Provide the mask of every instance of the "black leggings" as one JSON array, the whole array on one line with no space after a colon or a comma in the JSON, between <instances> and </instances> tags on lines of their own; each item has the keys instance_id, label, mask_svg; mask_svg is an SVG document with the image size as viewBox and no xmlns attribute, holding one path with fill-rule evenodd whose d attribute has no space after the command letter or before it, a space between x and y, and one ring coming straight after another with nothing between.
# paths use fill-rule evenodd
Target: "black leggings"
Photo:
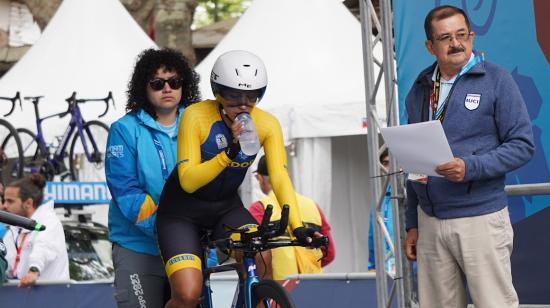
<instances>
[{"instance_id":1,"label":"black leggings","mask_svg":"<svg viewBox=\"0 0 550 308\"><path fill-rule=\"evenodd\" d=\"M157 235L162 258L166 266L165 269L169 277L176 269L191 267L200 269L202 254L201 239L207 229L212 230L212 239L227 238L230 234L225 227L238 228L248 225L257 225L256 221L250 213L244 207L237 193L224 200L214 201L208 201L199 199L181 189L177 176L171 176L165 186L160 199L157 217Z\"/></svg>"}]
</instances>

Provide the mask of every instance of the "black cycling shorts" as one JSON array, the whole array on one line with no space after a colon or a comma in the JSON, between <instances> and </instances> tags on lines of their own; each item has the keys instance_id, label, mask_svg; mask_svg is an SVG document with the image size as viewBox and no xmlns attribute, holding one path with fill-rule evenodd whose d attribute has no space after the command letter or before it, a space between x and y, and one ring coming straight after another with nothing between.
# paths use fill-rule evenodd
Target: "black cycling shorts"
<instances>
[{"instance_id":1,"label":"black cycling shorts","mask_svg":"<svg viewBox=\"0 0 550 308\"><path fill-rule=\"evenodd\" d=\"M237 193L224 200L214 201L208 201L199 199L181 189L177 175L177 171L174 171L168 180L161 195L157 216L157 231L158 241L162 258L165 264L165 270L168 276L181 268L196 268L201 270L203 254L201 242L206 230L212 230L211 239L229 238L230 232L224 227L239 228L249 225L257 226L256 221L244 206Z\"/></svg>"}]
</instances>

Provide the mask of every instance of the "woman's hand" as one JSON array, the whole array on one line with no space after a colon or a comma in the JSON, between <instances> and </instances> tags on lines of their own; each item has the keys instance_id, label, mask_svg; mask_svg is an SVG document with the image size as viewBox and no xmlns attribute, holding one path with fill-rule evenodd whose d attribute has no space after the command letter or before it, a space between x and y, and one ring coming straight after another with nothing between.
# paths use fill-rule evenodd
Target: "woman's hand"
<instances>
[{"instance_id":1,"label":"woman's hand","mask_svg":"<svg viewBox=\"0 0 550 308\"><path fill-rule=\"evenodd\" d=\"M238 143L240 134L243 129L243 124L242 122L234 121L233 122L231 126L232 138L232 142L234 143Z\"/></svg>"}]
</instances>

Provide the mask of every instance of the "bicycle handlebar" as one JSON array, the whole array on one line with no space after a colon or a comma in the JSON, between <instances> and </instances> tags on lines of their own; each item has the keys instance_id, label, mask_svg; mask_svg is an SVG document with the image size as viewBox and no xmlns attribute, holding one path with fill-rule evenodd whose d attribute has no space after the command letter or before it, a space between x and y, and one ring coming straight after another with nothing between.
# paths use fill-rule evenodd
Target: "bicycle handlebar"
<instances>
[{"instance_id":1,"label":"bicycle handlebar","mask_svg":"<svg viewBox=\"0 0 550 308\"><path fill-rule=\"evenodd\" d=\"M97 101L101 101L105 102L106 106L104 112L99 115L98 117L100 118L106 115L109 109L109 101L111 101L114 109L115 108L116 110L114 99L112 93L112 91L109 91L107 97L103 98L95 99L77 99L76 96L76 92L73 92L71 96L68 98L66 100L69 105L69 110L66 112L59 115L61 118L70 112L71 104L71 103L78 104L88 102Z\"/></svg>"},{"instance_id":2,"label":"bicycle handlebar","mask_svg":"<svg viewBox=\"0 0 550 308\"><path fill-rule=\"evenodd\" d=\"M269 240L265 242L258 240L250 243L246 243L242 241L234 241L230 239L223 239L219 240L216 240L214 244L216 248L225 249L229 249L248 250L256 252L277 248L281 247L296 246L305 246L300 241L296 240L285 240L281 239ZM329 241L327 236L322 236L324 237L314 238L311 244L304 247L320 248L324 246L328 246L328 241Z\"/></svg>"},{"instance_id":3,"label":"bicycle handlebar","mask_svg":"<svg viewBox=\"0 0 550 308\"><path fill-rule=\"evenodd\" d=\"M289 206L284 204L281 214L281 218L279 224L274 223L270 221L271 216L273 209L272 205L267 205L260 225L256 231L249 232L249 228L241 229L237 229L229 228L230 231L240 234L240 240L233 240L229 238L225 239L216 240L210 243L210 246L216 247L223 250L239 249L245 252L255 253L273 248L289 246L301 246L319 248L322 246L328 246L328 237L324 236L312 239L308 246L296 240L291 240L271 239L283 235L287 230L289 211Z\"/></svg>"},{"instance_id":4,"label":"bicycle handlebar","mask_svg":"<svg viewBox=\"0 0 550 308\"><path fill-rule=\"evenodd\" d=\"M10 101L12 104L10 110L7 114L4 114L4 117L11 115L13 112L15 108L15 102L19 100L20 108L22 108L22 105L19 91L18 90L13 98L7 97L0 97L0 99Z\"/></svg>"}]
</instances>

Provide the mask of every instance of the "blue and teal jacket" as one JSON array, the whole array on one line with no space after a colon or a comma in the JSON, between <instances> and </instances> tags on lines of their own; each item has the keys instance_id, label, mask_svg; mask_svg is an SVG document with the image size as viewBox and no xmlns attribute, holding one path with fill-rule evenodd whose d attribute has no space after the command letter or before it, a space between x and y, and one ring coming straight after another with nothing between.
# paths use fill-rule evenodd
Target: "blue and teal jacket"
<instances>
[{"instance_id":1,"label":"blue and teal jacket","mask_svg":"<svg viewBox=\"0 0 550 308\"><path fill-rule=\"evenodd\" d=\"M166 179L175 166L176 156L177 136L170 136L162 130L158 123L146 111L140 110L131 112L115 122L111 126L108 139L105 169L107 181L112 197L109 209L109 237L112 242L132 251L154 255L159 255L155 229L157 205ZM176 126L178 127L184 108L179 107ZM158 140L160 146L154 144L154 139ZM165 165L164 171L162 166L161 155Z\"/></svg>"}]
</instances>

